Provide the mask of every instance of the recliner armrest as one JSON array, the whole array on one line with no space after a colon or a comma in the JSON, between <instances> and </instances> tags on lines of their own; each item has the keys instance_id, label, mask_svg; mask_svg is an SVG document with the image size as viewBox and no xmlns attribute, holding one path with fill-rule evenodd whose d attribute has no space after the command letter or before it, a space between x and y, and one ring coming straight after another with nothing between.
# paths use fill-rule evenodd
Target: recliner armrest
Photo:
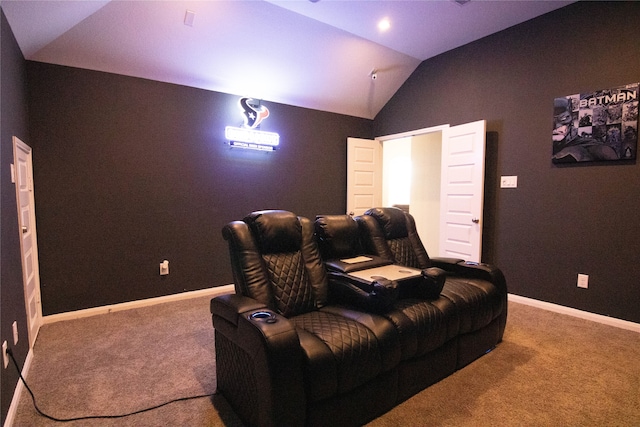
<instances>
[{"instance_id":1,"label":"recliner armrest","mask_svg":"<svg viewBox=\"0 0 640 427\"><path fill-rule=\"evenodd\" d=\"M505 278L501 270L497 267L491 264L484 263L468 262L460 259L448 258L431 258L432 264L435 267L441 268L449 274L454 274L469 278L474 278L486 280L492 283L506 296L508 292Z\"/></svg>"},{"instance_id":2,"label":"recliner armrest","mask_svg":"<svg viewBox=\"0 0 640 427\"><path fill-rule=\"evenodd\" d=\"M434 267L445 268L441 265L455 264L466 261L463 259L458 258L438 257L431 257L430 260Z\"/></svg>"},{"instance_id":3,"label":"recliner armrest","mask_svg":"<svg viewBox=\"0 0 640 427\"><path fill-rule=\"evenodd\" d=\"M210 303L210 312L223 318L237 327L238 321L238 316L243 313L253 310L257 310L266 308L265 305L251 298L235 294L225 294L212 299Z\"/></svg>"},{"instance_id":4,"label":"recliner armrest","mask_svg":"<svg viewBox=\"0 0 640 427\"><path fill-rule=\"evenodd\" d=\"M264 347L264 351L268 353L272 352L277 348L282 348L284 342L292 348L290 352L299 351L299 343L294 325L286 318L276 313L263 304L249 297L231 294L214 297L210 305L215 329L226 335L237 344L246 349L259 347Z\"/></svg>"},{"instance_id":5,"label":"recliner armrest","mask_svg":"<svg viewBox=\"0 0 640 427\"><path fill-rule=\"evenodd\" d=\"M227 391L231 397L246 396L255 406L248 423L268 426L293 425L304 425L306 405L305 382L303 364L304 358L297 331L292 322L252 298L232 294L219 296L212 299L210 307L215 330L217 361L224 373L219 371L218 387L224 395ZM239 383L249 387L238 394L232 391ZM238 400L235 404L241 404L244 400Z\"/></svg>"},{"instance_id":6,"label":"recliner armrest","mask_svg":"<svg viewBox=\"0 0 640 427\"><path fill-rule=\"evenodd\" d=\"M446 279L446 273L443 269L436 267L433 267L422 270L423 281L417 288L420 296L430 299L437 299L439 296L444 286Z\"/></svg>"}]
</instances>

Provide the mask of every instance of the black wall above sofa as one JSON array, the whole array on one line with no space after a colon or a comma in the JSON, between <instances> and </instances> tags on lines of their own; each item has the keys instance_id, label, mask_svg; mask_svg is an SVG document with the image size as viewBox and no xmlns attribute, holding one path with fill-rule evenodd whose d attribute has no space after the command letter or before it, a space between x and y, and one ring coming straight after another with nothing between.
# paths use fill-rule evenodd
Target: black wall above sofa
<instances>
[{"instance_id":1,"label":"black wall above sofa","mask_svg":"<svg viewBox=\"0 0 640 427\"><path fill-rule=\"evenodd\" d=\"M635 259L640 251L640 229L636 215L640 208L640 167L637 163L603 164L575 167L558 167L551 163L551 139L554 97L611 88L640 81L640 25L640 2L578 2L569 6L423 62L375 119L375 135L385 135L449 123L454 125L486 118L488 131L497 133L498 141L489 154L496 159L497 175L518 175L518 189L496 188L495 210L486 212L494 229L488 238L492 245L492 259L504 272L511 293L640 323L640 263ZM578 273L589 274L589 289L579 289L576 285Z\"/></svg>"},{"instance_id":2,"label":"black wall above sofa","mask_svg":"<svg viewBox=\"0 0 640 427\"><path fill-rule=\"evenodd\" d=\"M264 101L271 113L260 129L280 133L280 149L269 153L229 148L224 139L225 125L239 126L242 122L236 96L136 78L28 61L31 144L34 150L35 188L43 311L45 315L176 293L232 283L227 247L220 232L223 225L258 209L286 209L312 218L318 213L343 213L346 208L346 140L347 136L371 137L372 121ZM161 278L158 264L166 259L170 261L170 275Z\"/></svg>"}]
</instances>

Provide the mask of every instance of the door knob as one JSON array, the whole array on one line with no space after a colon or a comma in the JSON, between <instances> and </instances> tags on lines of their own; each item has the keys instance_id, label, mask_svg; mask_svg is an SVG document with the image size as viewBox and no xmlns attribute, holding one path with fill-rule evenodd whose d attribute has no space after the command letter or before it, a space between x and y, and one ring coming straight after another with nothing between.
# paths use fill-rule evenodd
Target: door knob
<instances>
[{"instance_id":1,"label":"door knob","mask_svg":"<svg viewBox=\"0 0 640 427\"><path fill-rule=\"evenodd\" d=\"M473 218L472 221L473 223L478 224L480 220L477 218Z\"/></svg>"}]
</instances>

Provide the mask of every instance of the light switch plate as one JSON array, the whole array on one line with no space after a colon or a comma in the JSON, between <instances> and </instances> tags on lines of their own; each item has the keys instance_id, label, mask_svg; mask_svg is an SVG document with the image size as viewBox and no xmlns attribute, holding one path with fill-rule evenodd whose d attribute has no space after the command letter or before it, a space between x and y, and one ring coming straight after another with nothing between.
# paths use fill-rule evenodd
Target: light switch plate
<instances>
[{"instance_id":1,"label":"light switch plate","mask_svg":"<svg viewBox=\"0 0 640 427\"><path fill-rule=\"evenodd\" d=\"M588 289L588 282L589 276L585 274L578 274L577 282L577 286L580 288Z\"/></svg>"},{"instance_id":2,"label":"light switch plate","mask_svg":"<svg viewBox=\"0 0 640 427\"><path fill-rule=\"evenodd\" d=\"M517 176L501 176L500 183L500 187L503 188L517 188Z\"/></svg>"},{"instance_id":3,"label":"light switch plate","mask_svg":"<svg viewBox=\"0 0 640 427\"><path fill-rule=\"evenodd\" d=\"M5 370L8 366L9 362L9 358L7 353L8 345L6 339L2 344L3 363Z\"/></svg>"},{"instance_id":4,"label":"light switch plate","mask_svg":"<svg viewBox=\"0 0 640 427\"><path fill-rule=\"evenodd\" d=\"M160 275L164 276L169 274L169 262L168 260L164 260L161 264L160 262Z\"/></svg>"},{"instance_id":5,"label":"light switch plate","mask_svg":"<svg viewBox=\"0 0 640 427\"><path fill-rule=\"evenodd\" d=\"M18 330L17 321L14 321L12 325L13 337L14 346L17 345L19 337L18 334Z\"/></svg>"}]
</instances>

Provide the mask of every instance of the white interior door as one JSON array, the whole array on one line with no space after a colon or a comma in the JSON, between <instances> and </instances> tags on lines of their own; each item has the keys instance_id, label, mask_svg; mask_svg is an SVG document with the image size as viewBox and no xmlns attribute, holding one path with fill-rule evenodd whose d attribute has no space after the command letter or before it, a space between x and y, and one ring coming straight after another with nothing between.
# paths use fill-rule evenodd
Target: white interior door
<instances>
[{"instance_id":1,"label":"white interior door","mask_svg":"<svg viewBox=\"0 0 640 427\"><path fill-rule=\"evenodd\" d=\"M448 128L443 137L442 156L440 235L440 256L454 257L477 262L481 262L482 220L484 193L484 175L485 141L486 124L484 120Z\"/></svg>"},{"instance_id":2,"label":"white interior door","mask_svg":"<svg viewBox=\"0 0 640 427\"><path fill-rule=\"evenodd\" d=\"M348 214L356 215L360 215L370 208L380 206L382 197L382 147L380 142L376 140L372 140L355 138L347 138L347 198L346 205Z\"/></svg>"},{"instance_id":3,"label":"white interior door","mask_svg":"<svg viewBox=\"0 0 640 427\"><path fill-rule=\"evenodd\" d=\"M34 345L42 321L42 311L41 307L38 256L35 220L35 202L33 188L32 152L30 147L14 136L13 138L14 150L15 179L17 200L22 263L25 300L27 315L30 349Z\"/></svg>"}]
</instances>

